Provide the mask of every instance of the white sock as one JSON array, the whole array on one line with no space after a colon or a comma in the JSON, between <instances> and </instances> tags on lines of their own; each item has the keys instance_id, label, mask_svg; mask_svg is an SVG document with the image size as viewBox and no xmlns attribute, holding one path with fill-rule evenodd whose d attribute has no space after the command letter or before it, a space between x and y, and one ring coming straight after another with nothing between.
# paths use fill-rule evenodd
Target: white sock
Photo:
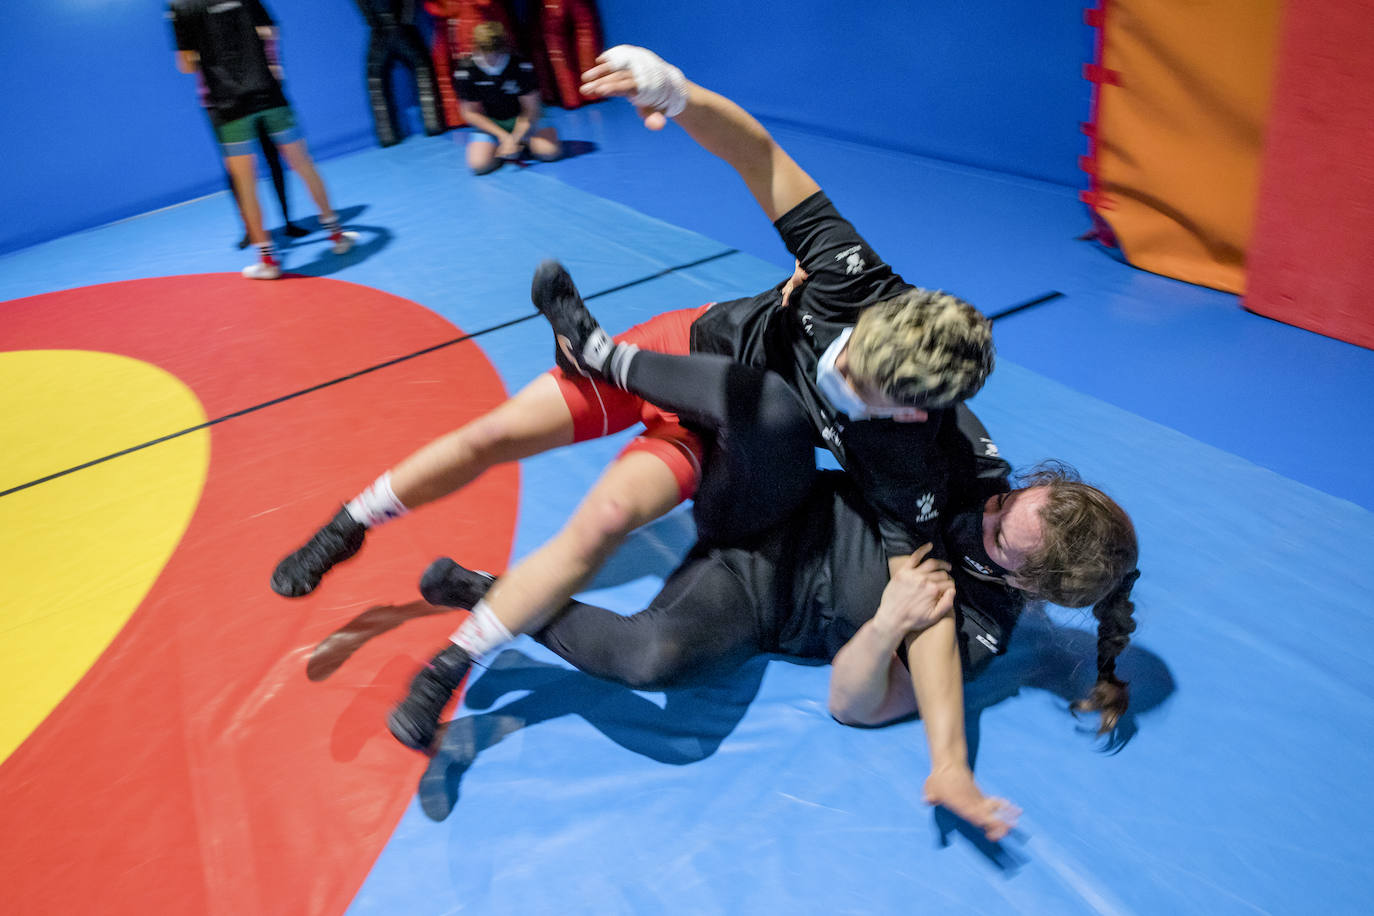
<instances>
[{"instance_id":1,"label":"white sock","mask_svg":"<svg viewBox=\"0 0 1374 916\"><path fill-rule=\"evenodd\" d=\"M358 523L369 529L386 521L407 514L409 510L399 500L392 489L389 471L380 476L373 484L345 506L350 516Z\"/></svg>"},{"instance_id":2,"label":"white sock","mask_svg":"<svg viewBox=\"0 0 1374 916\"><path fill-rule=\"evenodd\" d=\"M481 598L472 609L472 614L450 638L452 642L465 650L475 665L486 668L493 653L515 638L498 618L486 600Z\"/></svg>"},{"instance_id":3,"label":"white sock","mask_svg":"<svg viewBox=\"0 0 1374 916\"><path fill-rule=\"evenodd\" d=\"M636 345L627 343L620 343L613 348L607 365L603 371L614 384L622 389L627 388L627 380L630 364L639 349Z\"/></svg>"}]
</instances>

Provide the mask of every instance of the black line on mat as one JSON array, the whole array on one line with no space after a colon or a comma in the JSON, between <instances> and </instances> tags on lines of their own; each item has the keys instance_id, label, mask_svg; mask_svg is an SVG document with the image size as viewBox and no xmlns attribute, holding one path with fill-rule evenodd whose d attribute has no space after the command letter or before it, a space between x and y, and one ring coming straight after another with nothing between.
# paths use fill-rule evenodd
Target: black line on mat
<instances>
[{"instance_id":1,"label":"black line on mat","mask_svg":"<svg viewBox=\"0 0 1374 916\"><path fill-rule=\"evenodd\" d=\"M989 316L989 321L995 322L997 320L1058 298L1064 297L1066 295L1059 291L1050 291L1036 297L1004 309Z\"/></svg>"},{"instance_id":2,"label":"black line on mat","mask_svg":"<svg viewBox=\"0 0 1374 916\"><path fill-rule=\"evenodd\" d=\"M235 411L197 425L174 432L1 491L0 498L105 462L218 424L391 366L500 330L528 321L539 316L537 311L527 315L421 349L312 386ZM588 301L643 284L675 272L702 265L738 253L738 249L733 248L690 262L673 266L635 280L585 296L584 300Z\"/></svg>"}]
</instances>

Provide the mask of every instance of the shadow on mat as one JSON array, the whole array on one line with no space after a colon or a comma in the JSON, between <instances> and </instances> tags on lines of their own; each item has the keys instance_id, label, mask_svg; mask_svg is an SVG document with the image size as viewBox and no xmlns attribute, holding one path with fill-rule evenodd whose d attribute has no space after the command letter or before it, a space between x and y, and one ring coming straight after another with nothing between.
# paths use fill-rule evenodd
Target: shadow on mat
<instances>
[{"instance_id":1,"label":"shadow on mat","mask_svg":"<svg viewBox=\"0 0 1374 916\"><path fill-rule=\"evenodd\" d=\"M368 641L399 626L407 620L449 612L449 608L435 607L421 600L402 605L380 605L371 607L325 638L313 650L306 666L306 675L309 680L318 682L328 678Z\"/></svg>"},{"instance_id":2,"label":"shadow on mat","mask_svg":"<svg viewBox=\"0 0 1374 916\"><path fill-rule=\"evenodd\" d=\"M578 715L621 747L660 762L675 765L691 764L711 756L740 722L759 689L769 657L759 655L732 672L713 679L708 685L662 691L665 701L663 708L632 690L556 664L535 660L517 650L509 649L497 656L492 665L469 685L464 702L469 709L487 709L508 693L522 692L527 694L493 711L464 716L449 723L442 732L436 752L419 783L418 794L422 809L434 821L446 819L459 799L462 778L481 753L518 730L567 715Z\"/></svg>"},{"instance_id":3,"label":"shadow on mat","mask_svg":"<svg viewBox=\"0 0 1374 916\"><path fill-rule=\"evenodd\" d=\"M1054 624L1043 612L1032 608L1023 613L1007 654L994 661L979 677L965 685L966 731L971 767L977 764L982 712L1029 689L1047 690L1063 700L1066 741L1074 734L1096 736L1098 715L1092 712L1076 719L1069 709L1073 702L1087 695L1096 679L1097 634ZM1177 687L1162 658L1134 642L1118 657L1118 675L1130 685L1130 706L1097 750L1109 754L1119 754L1140 731L1139 717L1162 705ZM936 809L934 815L940 845L949 845L951 834L957 832L1001 871L1012 874L1029 859L1006 841L993 844L981 831L941 807ZM1014 829L1008 839L1021 841L1025 834Z\"/></svg>"},{"instance_id":4,"label":"shadow on mat","mask_svg":"<svg viewBox=\"0 0 1374 916\"><path fill-rule=\"evenodd\" d=\"M386 227L344 223L344 229L358 233L359 238L349 251L339 256L332 252L327 238L314 237L298 241L284 252L298 253L303 247L312 247L313 259L303 264L294 263L294 256L287 255L284 279L289 279L293 275L317 277L327 276L359 263L379 253L389 245L393 238L392 232Z\"/></svg>"}]
</instances>

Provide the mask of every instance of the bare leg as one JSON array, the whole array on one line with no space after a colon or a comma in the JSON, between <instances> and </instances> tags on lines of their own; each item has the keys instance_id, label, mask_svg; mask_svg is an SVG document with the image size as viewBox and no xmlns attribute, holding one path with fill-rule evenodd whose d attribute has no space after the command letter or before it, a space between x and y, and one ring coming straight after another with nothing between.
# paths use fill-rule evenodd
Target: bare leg
<instances>
[{"instance_id":1,"label":"bare leg","mask_svg":"<svg viewBox=\"0 0 1374 916\"><path fill-rule=\"evenodd\" d=\"M321 216L332 217L334 212L323 183L308 152L304 138L281 146L280 151L285 155L290 166L301 178L305 184L309 193L319 209Z\"/></svg>"},{"instance_id":2,"label":"bare leg","mask_svg":"<svg viewBox=\"0 0 1374 916\"><path fill-rule=\"evenodd\" d=\"M649 453L636 451L625 454L606 470L563 529L553 538L509 570L493 584L485 599L494 613L510 633L515 634L537 630L561 610L573 594L585 586L631 531L665 514L681 501L677 480L661 459Z\"/></svg>"},{"instance_id":3,"label":"bare leg","mask_svg":"<svg viewBox=\"0 0 1374 916\"><path fill-rule=\"evenodd\" d=\"M440 716L469 669L472 659L501 644L507 636L539 629L565 607L572 594L583 586L631 530L663 514L681 499L675 475L660 458L646 452L636 451L623 455L603 475L562 531L495 582L445 649L414 677L406 697L391 713L387 726L401 743L418 750L427 750L433 743Z\"/></svg>"},{"instance_id":4,"label":"bare leg","mask_svg":"<svg viewBox=\"0 0 1374 916\"><path fill-rule=\"evenodd\" d=\"M528 147L533 156L543 161L554 161L562 155L562 147L555 129L551 126L546 126L535 131L528 139Z\"/></svg>"},{"instance_id":5,"label":"bare leg","mask_svg":"<svg viewBox=\"0 0 1374 916\"><path fill-rule=\"evenodd\" d=\"M495 464L515 460L573 442L573 420L554 376L543 374L503 404L461 428L427 444L397 465L390 473L390 490L404 511L418 507L456 491ZM273 571L271 589L286 597L298 597L311 593L329 569L354 555L361 548L367 527L344 509L301 547L283 559Z\"/></svg>"},{"instance_id":6,"label":"bare leg","mask_svg":"<svg viewBox=\"0 0 1374 916\"><path fill-rule=\"evenodd\" d=\"M573 441L573 421L554 376L546 373L537 378L514 396L493 410L457 430L432 441L401 461L392 470L392 488L398 499L409 509L414 509L454 492L494 465L523 458L569 444Z\"/></svg>"},{"instance_id":7,"label":"bare leg","mask_svg":"<svg viewBox=\"0 0 1374 916\"><path fill-rule=\"evenodd\" d=\"M256 158L254 153L225 157L225 164L230 176L245 224L249 240L252 244L259 245L266 243L269 239L263 227L261 211L256 192Z\"/></svg>"},{"instance_id":8,"label":"bare leg","mask_svg":"<svg viewBox=\"0 0 1374 916\"><path fill-rule=\"evenodd\" d=\"M467 144L465 152L467 164L474 173L479 175L486 174L493 171L500 166L501 162L495 158L496 145L488 142L475 141Z\"/></svg>"}]
</instances>

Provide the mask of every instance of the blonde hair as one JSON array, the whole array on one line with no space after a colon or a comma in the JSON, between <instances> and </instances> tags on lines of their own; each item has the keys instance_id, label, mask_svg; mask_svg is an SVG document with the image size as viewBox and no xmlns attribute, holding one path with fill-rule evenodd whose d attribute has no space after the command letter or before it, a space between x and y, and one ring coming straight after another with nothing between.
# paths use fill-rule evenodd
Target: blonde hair
<instances>
[{"instance_id":1,"label":"blonde hair","mask_svg":"<svg viewBox=\"0 0 1374 916\"><path fill-rule=\"evenodd\" d=\"M475 27L473 33L473 40L476 50L485 54L495 54L509 51L509 43L505 29L499 22L491 21L484 21Z\"/></svg>"},{"instance_id":2,"label":"blonde hair","mask_svg":"<svg viewBox=\"0 0 1374 916\"><path fill-rule=\"evenodd\" d=\"M954 405L978 393L993 367L994 357L990 321L970 304L952 295L914 287L890 299L862 310L846 349L848 366L854 380L902 405L925 408L940 408Z\"/></svg>"}]
</instances>

